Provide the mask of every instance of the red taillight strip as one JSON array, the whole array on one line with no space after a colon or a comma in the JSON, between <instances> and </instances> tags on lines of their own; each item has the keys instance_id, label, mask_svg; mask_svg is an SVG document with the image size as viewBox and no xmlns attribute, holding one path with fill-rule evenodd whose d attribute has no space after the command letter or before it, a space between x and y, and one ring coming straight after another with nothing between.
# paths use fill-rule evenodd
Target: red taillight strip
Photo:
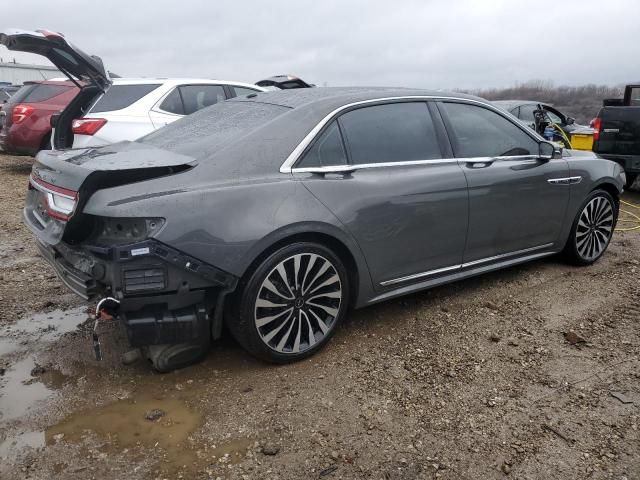
<instances>
[{"instance_id":1,"label":"red taillight strip","mask_svg":"<svg viewBox=\"0 0 640 480\"><path fill-rule=\"evenodd\" d=\"M51 184L31 175L30 180L33 186L39 190L57 194L65 197L69 199L77 199L78 192Z\"/></svg>"},{"instance_id":2,"label":"red taillight strip","mask_svg":"<svg viewBox=\"0 0 640 480\"><path fill-rule=\"evenodd\" d=\"M64 221L68 221L73 214L77 204L78 192L53 185L38 178L31 175L30 178L30 183L32 187L44 193L47 205L47 214L53 218ZM53 197L54 195L74 201L73 208L69 210L62 209L56 206Z\"/></svg>"}]
</instances>

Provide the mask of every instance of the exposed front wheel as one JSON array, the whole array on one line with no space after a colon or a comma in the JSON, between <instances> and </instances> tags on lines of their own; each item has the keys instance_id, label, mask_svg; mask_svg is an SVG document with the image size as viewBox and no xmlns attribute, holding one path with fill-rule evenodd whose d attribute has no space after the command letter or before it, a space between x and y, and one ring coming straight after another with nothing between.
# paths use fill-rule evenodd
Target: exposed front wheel
<instances>
[{"instance_id":1,"label":"exposed front wheel","mask_svg":"<svg viewBox=\"0 0 640 480\"><path fill-rule=\"evenodd\" d=\"M267 257L254 271L236 296L236 305L227 321L230 330L238 342L253 355L271 361L281 363L299 360L312 354L324 346L335 332L348 307L349 291L348 277L343 263L331 250L319 244L303 242L286 246Z\"/></svg>"},{"instance_id":2,"label":"exposed front wheel","mask_svg":"<svg viewBox=\"0 0 640 480\"><path fill-rule=\"evenodd\" d=\"M618 206L615 200L607 191L597 190L590 194L583 203L573 224L569 239L565 248L565 252L571 261L579 265L588 265L596 261L604 254L611 240L617 220L618 212Z\"/></svg>"}]
</instances>

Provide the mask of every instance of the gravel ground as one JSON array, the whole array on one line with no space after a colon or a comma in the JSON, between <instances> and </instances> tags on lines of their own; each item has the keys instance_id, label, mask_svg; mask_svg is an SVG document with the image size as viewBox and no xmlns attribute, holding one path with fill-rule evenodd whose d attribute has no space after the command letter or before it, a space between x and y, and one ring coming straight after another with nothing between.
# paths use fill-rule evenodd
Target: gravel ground
<instances>
[{"instance_id":1,"label":"gravel ground","mask_svg":"<svg viewBox=\"0 0 640 480\"><path fill-rule=\"evenodd\" d=\"M216 344L203 363L172 374L156 375L144 361L125 367L117 359L127 348L119 329L105 325L101 335L106 354L102 362L93 361L85 307L63 289L37 255L19 216L31 160L0 155L0 268L0 478L131 479L353 479L640 479L640 333L639 230L616 234L608 252L595 266L572 268L553 258L479 277L353 312L329 345L316 356L294 365L272 366L251 359L227 337ZM640 194L631 192L624 199L640 206Z\"/></svg>"}]
</instances>

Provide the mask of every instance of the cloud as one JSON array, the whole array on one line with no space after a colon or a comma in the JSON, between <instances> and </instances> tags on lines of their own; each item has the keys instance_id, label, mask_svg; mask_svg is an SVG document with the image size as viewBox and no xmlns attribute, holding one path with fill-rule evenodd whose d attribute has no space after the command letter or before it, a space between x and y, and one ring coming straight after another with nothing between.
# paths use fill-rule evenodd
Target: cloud
<instances>
[{"instance_id":1,"label":"cloud","mask_svg":"<svg viewBox=\"0 0 640 480\"><path fill-rule=\"evenodd\" d=\"M151 1L113 0L100 4L70 0L62 1L27 0L3 5L3 23L7 26L28 29L45 28L61 32L86 52L102 57L107 68L124 76L156 76L217 78L253 82L272 74L293 73L318 85L385 85L451 89L508 86L531 79L548 79L556 84L623 83L639 79L634 61L640 54L636 20L640 15L640 3L634 0L588 1L566 0L559 2L489 1L365 0L311 2L236 0ZM27 59L1 49L0 57Z\"/></svg>"}]
</instances>

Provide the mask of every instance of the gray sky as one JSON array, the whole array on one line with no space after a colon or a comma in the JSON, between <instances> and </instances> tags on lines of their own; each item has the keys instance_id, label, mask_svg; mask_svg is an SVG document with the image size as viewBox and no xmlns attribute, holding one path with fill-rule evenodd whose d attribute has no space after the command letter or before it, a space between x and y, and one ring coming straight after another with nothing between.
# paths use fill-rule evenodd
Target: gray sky
<instances>
[{"instance_id":1,"label":"gray sky","mask_svg":"<svg viewBox=\"0 0 640 480\"><path fill-rule=\"evenodd\" d=\"M640 80L636 59L640 58L639 0L560 0L556 2L505 0L451 0L447 1L417 0L326 0L317 2L269 0L170 0L109 0L101 2L70 0L26 0L3 2L1 26L28 29L44 28L62 33L79 48L101 57L108 69L124 76L188 76L253 82L273 74L292 73L319 85L380 85L437 88L477 88L506 86L532 79L552 80L555 85L596 83L615 84ZM0 58L27 61L34 58L0 49ZM37 58L35 63L47 63Z\"/></svg>"}]
</instances>

